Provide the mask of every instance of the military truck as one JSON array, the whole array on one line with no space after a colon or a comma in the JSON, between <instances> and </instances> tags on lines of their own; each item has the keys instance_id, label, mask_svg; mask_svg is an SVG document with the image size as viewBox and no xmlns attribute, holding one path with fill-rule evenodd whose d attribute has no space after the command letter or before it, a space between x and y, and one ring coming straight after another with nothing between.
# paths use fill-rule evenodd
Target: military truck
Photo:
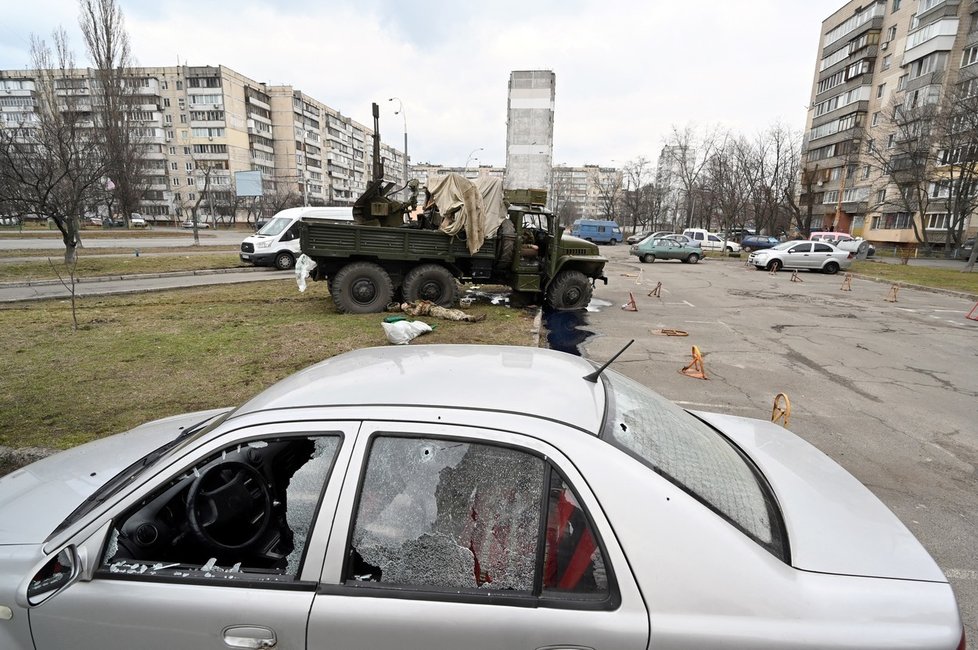
<instances>
[{"instance_id":1,"label":"military truck","mask_svg":"<svg viewBox=\"0 0 978 650\"><path fill-rule=\"evenodd\" d=\"M543 300L555 310L580 310L589 304L595 281L608 282L603 272L607 259L599 254L595 244L564 234L555 216L543 207L540 192L515 191L496 232L475 248L464 230L450 236L440 228L443 216L431 203L421 216L413 220L407 217L416 207L418 184L414 181L395 191L393 183L385 181L380 150L378 105L374 104L373 179L353 207L354 223L302 222L300 226L300 251L317 263L310 276L314 280L327 282L336 309L348 313L381 313L391 302L425 300L447 307L457 302L460 283L474 282L510 286L516 295L532 301ZM406 200L394 199L393 195L408 189L412 195Z\"/></svg>"}]
</instances>

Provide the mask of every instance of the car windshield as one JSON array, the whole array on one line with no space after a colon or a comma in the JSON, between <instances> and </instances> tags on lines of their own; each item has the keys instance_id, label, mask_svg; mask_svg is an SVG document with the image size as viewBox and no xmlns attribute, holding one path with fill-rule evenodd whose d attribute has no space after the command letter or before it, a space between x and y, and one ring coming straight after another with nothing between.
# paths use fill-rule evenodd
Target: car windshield
<instances>
[{"instance_id":1,"label":"car windshield","mask_svg":"<svg viewBox=\"0 0 978 650\"><path fill-rule=\"evenodd\" d=\"M285 217L278 217L275 218L259 230L257 234L265 236L277 236L287 228L292 221L293 220Z\"/></svg>"},{"instance_id":2,"label":"car windshield","mask_svg":"<svg viewBox=\"0 0 978 650\"><path fill-rule=\"evenodd\" d=\"M787 561L782 519L774 498L757 468L735 445L717 431L676 405L634 381L612 371L606 371L611 403L602 436L710 508L782 560Z\"/></svg>"},{"instance_id":3,"label":"car windshield","mask_svg":"<svg viewBox=\"0 0 978 650\"><path fill-rule=\"evenodd\" d=\"M180 442L187 441L196 435L204 433L212 429L224 421L232 411L230 410L225 413L210 417L184 429L172 440L152 451L123 470L103 485L84 501L53 531L50 537L53 537L70 526L130 483L145 470L170 451L177 447Z\"/></svg>"}]
</instances>

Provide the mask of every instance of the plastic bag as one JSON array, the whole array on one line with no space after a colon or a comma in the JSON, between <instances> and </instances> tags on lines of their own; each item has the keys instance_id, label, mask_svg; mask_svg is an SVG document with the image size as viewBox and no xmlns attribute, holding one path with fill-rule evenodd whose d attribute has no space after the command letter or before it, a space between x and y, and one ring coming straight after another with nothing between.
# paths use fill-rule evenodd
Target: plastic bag
<instances>
[{"instance_id":1,"label":"plastic bag","mask_svg":"<svg viewBox=\"0 0 978 650\"><path fill-rule=\"evenodd\" d=\"M401 320L394 322L381 322L390 343L401 345L406 344L418 336L425 333L432 331L432 327L421 321L414 321Z\"/></svg>"},{"instance_id":2,"label":"plastic bag","mask_svg":"<svg viewBox=\"0 0 978 650\"><path fill-rule=\"evenodd\" d=\"M318 266L316 262L303 253L297 259L295 265L295 272L298 288L300 292L305 292L307 280L312 270Z\"/></svg>"}]
</instances>

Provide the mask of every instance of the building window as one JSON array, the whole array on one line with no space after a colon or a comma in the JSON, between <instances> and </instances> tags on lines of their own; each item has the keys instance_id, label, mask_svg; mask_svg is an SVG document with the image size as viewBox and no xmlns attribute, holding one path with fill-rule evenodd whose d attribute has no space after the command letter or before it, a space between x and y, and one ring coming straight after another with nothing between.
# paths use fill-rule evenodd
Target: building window
<instances>
[{"instance_id":1,"label":"building window","mask_svg":"<svg viewBox=\"0 0 978 650\"><path fill-rule=\"evenodd\" d=\"M877 191L876 196L876 200L877 204L881 204L885 202L886 189L882 189Z\"/></svg>"},{"instance_id":2,"label":"building window","mask_svg":"<svg viewBox=\"0 0 978 650\"><path fill-rule=\"evenodd\" d=\"M183 123L187 123L187 115L185 114L181 114L180 117L180 122Z\"/></svg>"},{"instance_id":3,"label":"building window","mask_svg":"<svg viewBox=\"0 0 978 650\"><path fill-rule=\"evenodd\" d=\"M897 90L900 91L905 89L909 78L909 74L905 74L898 78L898 83Z\"/></svg>"},{"instance_id":4,"label":"building window","mask_svg":"<svg viewBox=\"0 0 978 650\"><path fill-rule=\"evenodd\" d=\"M927 217L926 228L930 230L946 230L949 226L949 213L930 213L926 215Z\"/></svg>"},{"instance_id":5,"label":"building window","mask_svg":"<svg viewBox=\"0 0 978 650\"><path fill-rule=\"evenodd\" d=\"M973 64L978 62L978 45L976 45L968 48L963 51L961 67L965 67Z\"/></svg>"},{"instance_id":6,"label":"building window","mask_svg":"<svg viewBox=\"0 0 978 650\"><path fill-rule=\"evenodd\" d=\"M882 84L879 84L877 88L877 98L882 98L884 93L886 83Z\"/></svg>"},{"instance_id":7,"label":"building window","mask_svg":"<svg viewBox=\"0 0 978 650\"><path fill-rule=\"evenodd\" d=\"M167 108L170 107L170 99L168 98L164 98L163 101L163 106Z\"/></svg>"},{"instance_id":8,"label":"building window","mask_svg":"<svg viewBox=\"0 0 978 650\"><path fill-rule=\"evenodd\" d=\"M175 155L176 151L176 148L171 146L168 150L170 155Z\"/></svg>"},{"instance_id":9,"label":"building window","mask_svg":"<svg viewBox=\"0 0 978 650\"><path fill-rule=\"evenodd\" d=\"M165 133L165 137L169 140L172 140L174 136L174 132L175 131L167 129Z\"/></svg>"},{"instance_id":10,"label":"building window","mask_svg":"<svg viewBox=\"0 0 978 650\"><path fill-rule=\"evenodd\" d=\"M889 54L883 57L882 64L882 70L886 70L891 67L892 59L892 55Z\"/></svg>"},{"instance_id":11,"label":"building window","mask_svg":"<svg viewBox=\"0 0 978 650\"><path fill-rule=\"evenodd\" d=\"M179 80L177 81L176 82L176 89L178 90L182 90L183 88L183 82Z\"/></svg>"},{"instance_id":12,"label":"building window","mask_svg":"<svg viewBox=\"0 0 978 650\"><path fill-rule=\"evenodd\" d=\"M888 148L892 148L895 144L896 139L896 135L891 133L888 137L888 142L887 146Z\"/></svg>"},{"instance_id":13,"label":"building window","mask_svg":"<svg viewBox=\"0 0 978 650\"><path fill-rule=\"evenodd\" d=\"M185 164L185 168L187 172L192 172L193 170L193 163L191 162L186 162Z\"/></svg>"},{"instance_id":14,"label":"building window","mask_svg":"<svg viewBox=\"0 0 978 650\"><path fill-rule=\"evenodd\" d=\"M898 11L901 5L901 0L893 0L892 3L892 12L894 12Z\"/></svg>"},{"instance_id":15,"label":"building window","mask_svg":"<svg viewBox=\"0 0 978 650\"><path fill-rule=\"evenodd\" d=\"M172 124L172 116L168 114L167 113L164 117L164 122L167 124Z\"/></svg>"},{"instance_id":16,"label":"building window","mask_svg":"<svg viewBox=\"0 0 978 650\"><path fill-rule=\"evenodd\" d=\"M184 155L191 155L191 148L184 145L183 150Z\"/></svg>"},{"instance_id":17,"label":"building window","mask_svg":"<svg viewBox=\"0 0 978 650\"><path fill-rule=\"evenodd\" d=\"M176 171L178 168L177 163L175 162L171 162L170 164L171 170Z\"/></svg>"},{"instance_id":18,"label":"building window","mask_svg":"<svg viewBox=\"0 0 978 650\"><path fill-rule=\"evenodd\" d=\"M871 171L871 167L868 164L864 166L863 175L863 180L871 178L870 177Z\"/></svg>"},{"instance_id":19,"label":"building window","mask_svg":"<svg viewBox=\"0 0 978 650\"><path fill-rule=\"evenodd\" d=\"M166 90L168 89L168 82L165 80L164 79L161 83L161 89Z\"/></svg>"},{"instance_id":20,"label":"building window","mask_svg":"<svg viewBox=\"0 0 978 650\"><path fill-rule=\"evenodd\" d=\"M874 127L878 125L880 120L881 114L880 112L875 112L873 115L872 122L872 126Z\"/></svg>"},{"instance_id":21,"label":"building window","mask_svg":"<svg viewBox=\"0 0 978 650\"><path fill-rule=\"evenodd\" d=\"M893 40L896 38L897 30L897 26L891 26L887 31L887 36L886 41L888 42Z\"/></svg>"},{"instance_id":22,"label":"building window","mask_svg":"<svg viewBox=\"0 0 978 650\"><path fill-rule=\"evenodd\" d=\"M174 186L178 186L180 183L179 178L174 177L174 178L171 179L171 184Z\"/></svg>"}]
</instances>

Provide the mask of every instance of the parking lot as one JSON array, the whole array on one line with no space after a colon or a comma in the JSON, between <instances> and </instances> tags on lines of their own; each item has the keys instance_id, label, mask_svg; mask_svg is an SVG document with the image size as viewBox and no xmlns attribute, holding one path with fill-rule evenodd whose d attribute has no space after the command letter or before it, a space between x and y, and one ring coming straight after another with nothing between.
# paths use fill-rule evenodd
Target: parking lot
<instances>
[{"instance_id":1,"label":"parking lot","mask_svg":"<svg viewBox=\"0 0 978 650\"><path fill-rule=\"evenodd\" d=\"M901 287L894 302L886 301L892 286L855 277L848 292L842 290L844 276L801 272L795 282L790 271L773 275L744 266L743 260L707 260L695 265L670 262L643 264L628 255L628 246L603 246L601 252L609 258L608 287L598 285L592 307L580 328L595 333L580 346L584 356L604 362L633 338L636 342L611 366L691 409L770 419L775 395L784 392L791 402L790 428L844 466L886 503L927 547L955 586L970 639L978 638L978 484L978 322L965 318L974 300ZM692 360L691 345L701 350L708 380L693 379L678 372ZM632 294L638 311L621 310ZM665 336L662 329L682 330L689 336ZM660 297L647 295L661 282Z\"/></svg>"}]
</instances>

